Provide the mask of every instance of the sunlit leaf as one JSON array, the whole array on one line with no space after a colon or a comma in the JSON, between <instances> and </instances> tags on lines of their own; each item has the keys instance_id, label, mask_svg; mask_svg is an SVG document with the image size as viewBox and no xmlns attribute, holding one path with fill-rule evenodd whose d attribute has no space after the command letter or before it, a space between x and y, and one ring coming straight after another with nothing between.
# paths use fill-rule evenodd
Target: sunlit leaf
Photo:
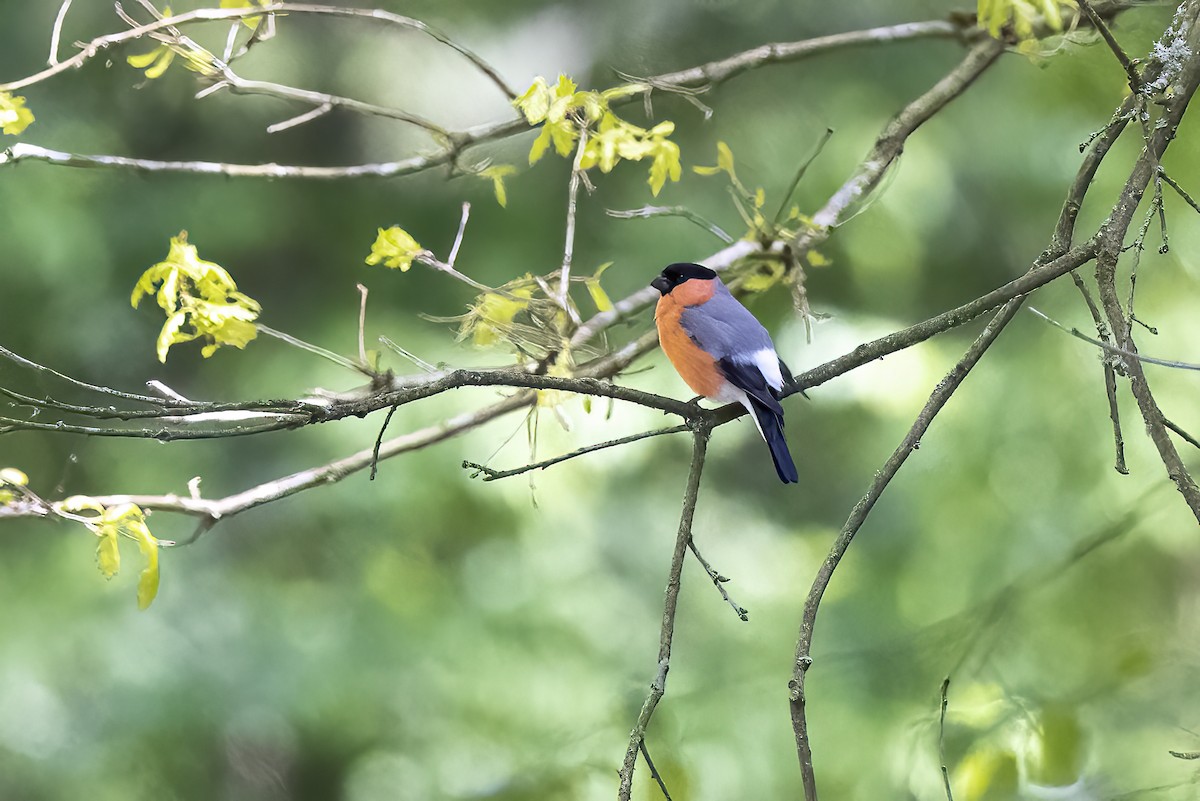
<instances>
[{"instance_id":1,"label":"sunlit leaf","mask_svg":"<svg viewBox=\"0 0 1200 801\"><path fill-rule=\"evenodd\" d=\"M23 132L27 126L35 121L35 117L29 109L25 107L25 98L21 96L14 96L6 92L0 92L0 131L7 135L17 135Z\"/></svg>"},{"instance_id":2,"label":"sunlit leaf","mask_svg":"<svg viewBox=\"0 0 1200 801\"><path fill-rule=\"evenodd\" d=\"M613 309L613 304L609 296L600 283L601 275L614 263L610 261L605 263L598 267L594 275L585 279L585 285L598 311L603 312L609 311Z\"/></svg>"},{"instance_id":3,"label":"sunlit leaf","mask_svg":"<svg viewBox=\"0 0 1200 801\"><path fill-rule=\"evenodd\" d=\"M118 533L116 529L111 527L105 529L100 533L97 548L97 559L99 570L105 577L111 579L120 569L120 554L118 546Z\"/></svg>"},{"instance_id":4,"label":"sunlit leaf","mask_svg":"<svg viewBox=\"0 0 1200 801\"><path fill-rule=\"evenodd\" d=\"M254 322L262 309L257 301L237 290L237 286L228 272L217 264L201 259L196 248L187 242L187 234L184 230L179 236L172 238L167 258L146 270L139 279L131 293L131 303L136 309L143 297L153 294L167 317L157 339L156 350L159 360L165 363L170 346L202 338L205 343L202 353L206 358L224 345L243 348L258 335Z\"/></svg>"},{"instance_id":5,"label":"sunlit leaf","mask_svg":"<svg viewBox=\"0 0 1200 801\"><path fill-rule=\"evenodd\" d=\"M524 93L512 101L513 105L521 111L530 125L535 125L545 120L551 101L551 92L544 78L539 75Z\"/></svg>"},{"instance_id":6,"label":"sunlit leaf","mask_svg":"<svg viewBox=\"0 0 1200 801\"><path fill-rule=\"evenodd\" d=\"M221 0L220 7L224 9L229 9L252 8L256 6L251 0ZM241 22L248 27L253 29L257 27L263 17L256 15L242 18ZM266 5L270 0L259 0L258 5Z\"/></svg>"},{"instance_id":7,"label":"sunlit leaf","mask_svg":"<svg viewBox=\"0 0 1200 801\"><path fill-rule=\"evenodd\" d=\"M159 561L159 541L151 534L143 520L129 524L128 530L133 539L137 542L139 549L146 560L146 565L140 574L137 587L137 600L139 609L143 610L147 609L156 597L159 587L160 580Z\"/></svg>"},{"instance_id":8,"label":"sunlit leaf","mask_svg":"<svg viewBox=\"0 0 1200 801\"><path fill-rule=\"evenodd\" d=\"M506 207L507 203L507 196L504 179L516 173L517 169L514 165L501 164L488 167L478 173L481 177L492 180L496 200L501 207Z\"/></svg>"},{"instance_id":9,"label":"sunlit leaf","mask_svg":"<svg viewBox=\"0 0 1200 801\"><path fill-rule=\"evenodd\" d=\"M424 251L421 245L409 234L397 225L386 229L378 229L377 240L372 245L370 254L365 259L365 264L374 265L381 263L386 267L404 272L409 270L414 259Z\"/></svg>"},{"instance_id":10,"label":"sunlit leaf","mask_svg":"<svg viewBox=\"0 0 1200 801\"><path fill-rule=\"evenodd\" d=\"M4 468L0 470L0 483L21 487L27 486L29 480L27 475L19 469L13 468Z\"/></svg>"}]
</instances>

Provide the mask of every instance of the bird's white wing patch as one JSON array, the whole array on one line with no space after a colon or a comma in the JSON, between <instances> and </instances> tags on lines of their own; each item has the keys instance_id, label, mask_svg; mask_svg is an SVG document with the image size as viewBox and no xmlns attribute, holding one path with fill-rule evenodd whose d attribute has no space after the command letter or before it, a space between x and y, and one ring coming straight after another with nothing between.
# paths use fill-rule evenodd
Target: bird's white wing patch
<instances>
[{"instance_id":1,"label":"bird's white wing patch","mask_svg":"<svg viewBox=\"0 0 1200 801\"><path fill-rule=\"evenodd\" d=\"M773 348L763 348L751 354L749 361L757 367L770 387L776 390L780 390L784 382L779 363L779 358Z\"/></svg>"}]
</instances>

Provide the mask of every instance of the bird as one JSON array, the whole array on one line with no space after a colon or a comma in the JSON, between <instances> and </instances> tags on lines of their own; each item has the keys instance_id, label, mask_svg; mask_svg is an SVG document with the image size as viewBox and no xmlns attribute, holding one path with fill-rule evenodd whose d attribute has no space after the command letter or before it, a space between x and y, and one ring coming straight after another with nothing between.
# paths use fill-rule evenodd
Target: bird
<instances>
[{"instance_id":1,"label":"bird","mask_svg":"<svg viewBox=\"0 0 1200 801\"><path fill-rule=\"evenodd\" d=\"M768 332L752 313L735 298L713 270L695 263L672 263L650 283L660 293L655 310L655 321L662 349L686 384L699 395L719 403L737 402L746 408L769 449L778 476L783 483L798 483L798 474L783 433L783 410L780 401L784 388L793 384L792 374L778 355Z\"/></svg>"}]
</instances>

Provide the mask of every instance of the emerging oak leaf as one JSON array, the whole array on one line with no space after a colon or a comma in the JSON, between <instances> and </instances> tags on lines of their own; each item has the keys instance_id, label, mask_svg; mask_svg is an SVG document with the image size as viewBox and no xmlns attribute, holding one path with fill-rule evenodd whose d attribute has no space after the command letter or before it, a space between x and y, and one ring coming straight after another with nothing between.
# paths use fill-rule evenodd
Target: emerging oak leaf
<instances>
[{"instance_id":1,"label":"emerging oak leaf","mask_svg":"<svg viewBox=\"0 0 1200 801\"><path fill-rule=\"evenodd\" d=\"M386 267L404 272L409 270L414 259L425 250L408 232L398 226L392 226L387 229L378 229L377 239L372 245L370 254L365 258L365 263L372 266L382 262Z\"/></svg>"},{"instance_id":2,"label":"emerging oak leaf","mask_svg":"<svg viewBox=\"0 0 1200 801\"><path fill-rule=\"evenodd\" d=\"M6 92L0 92L0 131L7 135L17 135L23 132L26 127L35 121L35 117L29 109L25 107L25 98L21 96L14 96Z\"/></svg>"},{"instance_id":3,"label":"emerging oak leaf","mask_svg":"<svg viewBox=\"0 0 1200 801\"><path fill-rule=\"evenodd\" d=\"M201 339L205 342L201 355L208 359L221 345L230 345L242 349L257 336L256 320L261 310L258 302L237 290L237 285L225 269L214 263L199 258L197 248L187 242L187 231L182 231L179 236L172 238L167 259L145 270L131 294L131 305L136 308L144 296L152 294L167 317L157 341L157 354L160 361L165 363L171 345Z\"/></svg>"},{"instance_id":4,"label":"emerging oak leaf","mask_svg":"<svg viewBox=\"0 0 1200 801\"><path fill-rule=\"evenodd\" d=\"M90 529L98 537L97 554L98 569L107 578L111 578L119 572L121 561L119 547L119 538L124 537L135 541L146 560L146 565L139 577L137 595L139 609L145 610L156 597L159 585L159 564L158 553L160 541L152 535L146 523L144 511L137 504L127 503L105 507L94 499L84 496L74 496L56 505L61 511L75 515L80 512L94 512L86 517L73 516Z\"/></svg>"},{"instance_id":5,"label":"emerging oak leaf","mask_svg":"<svg viewBox=\"0 0 1200 801\"><path fill-rule=\"evenodd\" d=\"M502 208L507 206L507 194L504 179L509 176L516 174L517 170L516 166L505 164L489 166L478 173L481 178L490 179L493 183L493 188L497 202Z\"/></svg>"}]
</instances>

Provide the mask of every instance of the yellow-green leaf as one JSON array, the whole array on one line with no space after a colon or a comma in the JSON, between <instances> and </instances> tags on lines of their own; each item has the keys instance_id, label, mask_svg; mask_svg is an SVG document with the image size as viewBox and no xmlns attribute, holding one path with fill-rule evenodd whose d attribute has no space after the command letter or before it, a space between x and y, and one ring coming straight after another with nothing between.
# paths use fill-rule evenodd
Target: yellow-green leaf
<instances>
[{"instance_id":1,"label":"yellow-green leaf","mask_svg":"<svg viewBox=\"0 0 1200 801\"><path fill-rule=\"evenodd\" d=\"M130 526L130 533L137 542L142 555L146 558L146 566L140 574L137 589L137 600L139 609L143 610L147 609L156 597L159 587L160 580L159 561L159 542L150 532L144 522Z\"/></svg>"},{"instance_id":2,"label":"yellow-green leaf","mask_svg":"<svg viewBox=\"0 0 1200 801\"><path fill-rule=\"evenodd\" d=\"M609 311L613 309L613 304L609 296L600 283L601 275L614 263L610 261L603 264L598 268L593 276L585 279L585 285L598 311L603 312Z\"/></svg>"},{"instance_id":3,"label":"yellow-green leaf","mask_svg":"<svg viewBox=\"0 0 1200 801\"><path fill-rule=\"evenodd\" d=\"M539 76L533 82L526 92L512 101L513 105L521 111L530 125L535 125L545 120L551 101L551 92L544 78Z\"/></svg>"},{"instance_id":4,"label":"yellow-green leaf","mask_svg":"<svg viewBox=\"0 0 1200 801\"><path fill-rule=\"evenodd\" d=\"M119 570L120 564L120 555L118 545L118 536L116 528L106 528L100 533L97 548L97 558L99 570L105 578L111 579Z\"/></svg>"},{"instance_id":5,"label":"yellow-green leaf","mask_svg":"<svg viewBox=\"0 0 1200 801\"><path fill-rule=\"evenodd\" d=\"M473 310L475 320L472 331L472 338L475 345L484 346L495 344L502 336L503 330L511 324L516 315L527 307L533 291L529 290L514 290L511 297L492 292L485 293Z\"/></svg>"},{"instance_id":6,"label":"yellow-green leaf","mask_svg":"<svg viewBox=\"0 0 1200 801\"><path fill-rule=\"evenodd\" d=\"M163 44L146 53L127 56L127 63L136 69L144 69L146 78L152 80L161 77L169 67L176 55L175 50L165 44Z\"/></svg>"},{"instance_id":7,"label":"yellow-green leaf","mask_svg":"<svg viewBox=\"0 0 1200 801\"><path fill-rule=\"evenodd\" d=\"M504 179L516 173L517 169L514 165L500 164L488 167L477 174L481 177L492 180L496 200L501 207L506 207L507 201L507 196Z\"/></svg>"},{"instance_id":8,"label":"yellow-green leaf","mask_svg":"<svg viewBox=\"0 0 1200 801\"><path fill-rule=\"evenodd\" d=\"M21 487L27 486L29 480L27 475L21 470L14 468L4 468L0 470L0 483Z\"/></svg>"},{"instance_id":9,"label":"yellow-green leaf","mask_svg":"<svg viewBox=\"0 0 1200 801\"><path fill-rule=\"evenodd\" d=\"M14 96L6 92L0 92L0 131L7 135L17 135L23 132L28 125L34 122L35 118L31 111L25 107L25 98L21 96Z\"/></svg>"},{"instance_id":10,"label":"yellow-green leaf","mask_svg":"<svg viewBox=\"0 0 1200 801\"><path fill-rule=\"evenodd\" d=\"M131 304L136 308L144 296L153 294L167 317L158 337L156 350L160 361L165 362L169 349L172 345L199 339L205 342L203 353L207 357L224 345L231 345L240 349L257 336L257 328L254 324L261 310L258 302L241 292L228 272L217 264L201 259L196 248L187 242L187 231L182 231L179 236L172 238L167 259L145 270L131 293Z\"/></svg>"},{"instance_id":11,"label":"yellow-green leaf","mask_svg":"<svg viewBox=\"0 0 1200 801\"><path fill-rule=\"evenodd\" d=\"M378 229L377 239L372 245L370 254L365 259L365 264L374 265L381 263L386 267L404 272L409 270L414 259L424 251L421 245L409 234L398 226L392 226L387 229Z\"/></svg>"},{"instance_id":12,"label":"yellow-green leaf","mask_svg":"<svg viewBox=\"0 0 1200 801\"><path fill-rule=\"evenodd\" d=\"M224 9L253 8L255 4L248 0L221 0L220 7ZM255 29L261 20L261 16L256 15L242 18L241 22L248 27ZM266 4L265 0L259 0L259 5Z\"/></svg>"}]
</instances>

